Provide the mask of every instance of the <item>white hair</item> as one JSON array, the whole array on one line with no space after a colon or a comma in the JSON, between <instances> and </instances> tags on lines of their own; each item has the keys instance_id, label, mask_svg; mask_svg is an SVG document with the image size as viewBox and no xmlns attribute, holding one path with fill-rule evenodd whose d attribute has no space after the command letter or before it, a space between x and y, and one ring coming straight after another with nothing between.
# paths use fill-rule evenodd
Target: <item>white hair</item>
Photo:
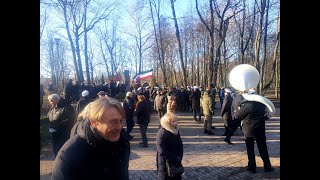
<instances>
[{"instance_id":1,"label":"white hair","mask_svg":"<svg viewBox=\"0 0 320 180\"><path fill-rule=\"evenodd\" d=\"M126 93L126 97L131 97L132 95L132 91L131 93L130 91Z\"/></svg>"},{"instance_id":2,"label":"white hair","mask_svg":"<svg viewBox=\"0 0 320 180\"><path fill-rule=\"evenodd\" d=\"M48 100L50 100L54 99L58 101L60 101L60 96L57 94L52 94L48 96Z\"/></svg>"}]
</instances>

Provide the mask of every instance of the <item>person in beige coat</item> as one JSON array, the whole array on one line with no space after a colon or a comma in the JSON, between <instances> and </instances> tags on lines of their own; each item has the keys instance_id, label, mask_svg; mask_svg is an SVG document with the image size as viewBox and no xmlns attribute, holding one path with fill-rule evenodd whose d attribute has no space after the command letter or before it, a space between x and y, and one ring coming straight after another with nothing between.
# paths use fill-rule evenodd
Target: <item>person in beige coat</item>
<instances>
[{"instance_id":1,"label":"person in beige coat","mask_svg":"<svg viewBox=\"0 0 320 180\"><path fill-rule=\"evenodd\" d=\"M203 113L205 118L204 119L204 133L209 135L213 135L215 134L211 131L212 121L212 115L214 115L214 104L211 97L209 96L210 92L210 91L208 88L203 94L201 104L202 102Z\"/></svg>"}]
</instances>

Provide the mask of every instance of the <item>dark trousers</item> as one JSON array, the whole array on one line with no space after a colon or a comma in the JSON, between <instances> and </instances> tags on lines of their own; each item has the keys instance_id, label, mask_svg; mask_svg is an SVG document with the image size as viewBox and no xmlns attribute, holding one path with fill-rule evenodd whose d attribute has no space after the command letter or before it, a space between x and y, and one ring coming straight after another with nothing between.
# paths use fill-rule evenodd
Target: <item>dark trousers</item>
<instances>
[{"instance_id":1,"label":"dark trousers","mask_svg":"<svg viewBox=\"0 0 320 180\"><path fill-rule=\"evenodd\" d=\"M134 126L134 120L132 119L126 119L127 127L127 136L128 138Z\"/></svg>"},{"instance_id":2,"label":"dark trousers","mask_svg":"<svg viewBox=\"0 0 320 180\"><path fill-rule=\"evenodd\" d=\"M205 115L204 118L204 130L211 131L212 123L212 115Z\"/></svg>"},{"instance_id":3,"label":"dark trousers","mask_svg":"<svg viewBox=\"0 0 320 180\"><path fill-rule=\"evenodd\" d=\"M265 129L261 130L259 130L254 137L245 137L245 140L247 149L248 163L248 167L254 169L256 168L255 154L254 149L254 141L256 140L260 156L263 161L264 165L265 170L266 169L271 167L271 165L268 153L266 142Z\"/></svg>"},{"instance_id":4,"label":"dark trousers","mask_svg":"<svg viewBox=\"0 0 320 180\"><path fill-rule=\"evenodd\" d=\"M201 120L200 108L196 109L193 109L194 120L195 119L196 121L196 118L197 112L199 117L198 121L202 121Z\"/></svg>"},{"instance_id":5,"label":"dark trousers","mask_svg":"<svg viewBox=\"0 0 320 180\"><path fill-rule=\"evenodd\" d=\"M236 131L239 126L240 126L241 129L240 123L242 122L238 121L231 121L233 120L229 121L227 130L226 131L226 138L224 139L229 140L230 140L231 136L233 136L234 132Z\"/></svg>"},{"instance_id":6,"label":"dark trousers","mask_svg":"<svg viewBox=\"0 0 320 180\"><path fill-rule=\"evenodd\" d=\"M160 172L159 174L159 170L157 172L157 179L160 180L181 180L182 179L182 175L180 175L176 177L169 177L166 171L167 170L160 170L161 171L165 171L166 174L165 175Z\"/></svg>"},{"instance_id":7,"label":"dark trousers","mask_svg":"<svg viewBox=\"0 0 320 180\"><path fill-rule=\"evenodd\" d=\"M192 112L192 102L191 101L187 101L187 111L189 111L189 106Z\"/></svg>"},{"instance_id":8,"label":"dark trousers","mask_svg":"<svg viewBox=\"0 0 320 180\"><path fill-rule=\"evenodd\" d=\"M232 119L228 119L225 115L223 118L224 122L225 132L224 134L226 135L230 133L231 133L232 124L231 126L232 123ZM231 136L232 136L234 132L233 132Z\"/></svg>"},{"instance_id":9,"label":"dark trousers","mask_svg":"<svg viewBox=\"0 0 320 180\"><path fill-rule=\"evenodd\" d=\"M224 98L220 98L219 96L220 102L220 110L222 107Z\"/></svg>"},{"instance_id":10,"label":"dark trousers","mask_svg":"<svg viewBox=\"0 0 320 180\"><path fill-rule=\"evenodd\" d=\"M164 114L165 114L165 110L163 109L157 111L158 113L159 118L161 119Z\"/></svg>"},{"instance_id":11,"label":"dark trousers","mask_svg":"<svg viewBox=\"0 0 320 180\"><path fill-rule=\"evenodd\" d=\"M53 153L55 158L61 148L68 139L69 139L70 135L70 134L64 132L58 131L52 133L52 139Z\"/></svg>"},{"instance_id":12,"label":"dark trousers","mask_svg":"<svg viewBox=\"0 0 320 180\"><path fill-rule=\"evenodd\" d=\"M181 180L182 179L181 174L180 176L174 177L167 177L168 180Z\"/></svg>"},{"instance_id":13,"label":"dark trousers","mask_svg":"<svg viewBox=\"0 0 320 180\"><path fill-rule=\"evenodd\" d=\"M181 105L180 103L181 108L181 112L183 112L187 110L187 102L185 101L181 101Z\"/></svg>"},{"instance_id":14,"label":"dark trousers","mask_svg":"<svg viewBox=\"0 0 320 180\"><path fill-rule=\"evenodd\" d=\"M158 115L160 119L161 119L164 114L166 113L164 109L160 109L162 110L158 110ZM159 119L159 126L157 127L161 127L161 124Z\"/></svg>"},{"instance_id":15,"label":"dark trousers","mask_svg":"<svg viewBox=\"0 0 320 180\"><path fill-rule=\"evenodd\" d=\"M145 145L149 142L148 141L146 133L148 125L148 124L144 125L139 125L140 131L142 138L143 145L144 143Z\"/></svg>"}]
</instances>

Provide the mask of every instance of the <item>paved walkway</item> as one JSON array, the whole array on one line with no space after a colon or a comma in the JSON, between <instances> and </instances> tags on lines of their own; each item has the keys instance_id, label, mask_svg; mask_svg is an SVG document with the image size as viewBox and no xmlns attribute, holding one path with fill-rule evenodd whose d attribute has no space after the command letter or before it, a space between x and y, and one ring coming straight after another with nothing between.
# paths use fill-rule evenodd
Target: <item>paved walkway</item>
<instances>
[{"instance_id":1,"label":"paved walkway","mask_svg":"<svg viewBox=\"0 0 320 180\"><path fill-rule=\"evenodd\" d=\"M215 179L228 179L232 180L241 179L280 179L280 108L276 108L276 115L266 122L266 132L268 149L272 166L275 167L275 171L266 173L263 170L263 163L259 155L256 144L255 144L257 167L257 174L252 174L244 169L247 164L247 158L246 149L242 134L238 128L231 140L235 145L229 145L223 141L224 137L220 135L224 132L223 120L220 115L220 109L215 109L215 116L213 116L213 126L217 127L213 131L216 135L210 136L203 134L203 123L198 123L193 120L193 116L191 112L181 113L177 112L178 118L178 123L184 147L184 156L182 162L185 168L185 173L182 179L202 180ZM138 126L135 126L132 132L133 138L131 142L131 152L129 164L129 180L156 180L156 147L155 143L158 123L159 119L156 114L152 114L150 123L147 132L149 143L149 148L142 148L137 145L141 141L141 137ZM50 179L50 174L52 167L52 154L50 144L48 147L44 147L40 156L40 180L46 180Z\"/></svg>"}]
</instances>

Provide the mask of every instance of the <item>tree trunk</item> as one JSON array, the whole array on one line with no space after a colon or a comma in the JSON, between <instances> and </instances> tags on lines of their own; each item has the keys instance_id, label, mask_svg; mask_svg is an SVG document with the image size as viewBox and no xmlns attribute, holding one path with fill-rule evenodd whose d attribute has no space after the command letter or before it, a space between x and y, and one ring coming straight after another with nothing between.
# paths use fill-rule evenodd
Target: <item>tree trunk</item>
<instances>
[{"instance_id":1,"label":"tree trunk","mask_svg":"<svg viewBox=\"0 0 320 180\"><path fill-rule=\"evenodd\" d=\"M105 64L107 73L107 77L109 77L110 76L109 67L107 62L106 55L103 49L103 46L101 40L99 42L100 47L99 45L102 54L103 60Z\"/></svg>"},{"instance_id":2,"label":"tree trunk","mask_svg":"<svg viewBox=\"0 0 320 180\"><path fill-rule=\"evenodd\" d=\"M174 4L173 0L171 0L171 5L173 17L175 25L176 31L176 36L178 43L180 59L180 63L183 75L183 80L184 84L187 84L186 74L186 70L184 65L182 49L180 38L180 35L177 21L175 13Z\"/></svg>"},{"instance_id":3,"label":"tree trunk","mask_svg":"<svg viewBox=\"0 0 320 180\"><path fill-rule=\"evenodd\" d=\"M79 70L80 77L82 80L83 82L84 80L82 66L81 59L80 48L79 41L79 37L78 30L76 27L75 36L76 52L78 63L77 61Z\"/></svg>"},{"instance_id":4,"label":"tree trunk","mask_svg":"<svg viewBox=\"0 0 320 180\"><path fill-rule=\"evenodd\" d=\"M196 0L196 6L197 12L201 21L205 26L208 32L209 32L210 42L210 48L209 57L210 61L209 64L209 68L211 71L211 72L208 79L208 84L214 83L215 85L216 83L216 77L212 77L217 75L217 67L214 68L214 32L214 24L213 11L213 7L212 0L209 0L210 8L210 17L211 25L209 29L209 26L205 22L202 17L199 11L198 6L198 0Z\"/></svg>"},{"instance_id":5,"label":"tree trunk","mask_svg":"<svg viewBox=\"0 0 320 180\"><path fill-rule=\"evenodd\" d=\"M266 0L262 0L261 2L260 9L260 19L257 30L255 41L254 45L255 55L254 65L259 72L261 77L260 67L260 63L259 59L260 55L260 48L261 40L262 32L261 34L262 28L263 20L265 9ZM256 90L258 95L259 93L260 95L260 86L261 80L258 85Z\"/></svg>"},{"instance_id":6,"label":"tree trunk","mask_svg":"<svg viewBox=\"0 0 320 180\"><path fill-rule=\"evenodd\" d=\"M66 6L67 6L66 1L62 0L59 0L59 3L61 7L63 10L64 19L67 33L68 37L68 39L70 43L72 54L74 66L76 73L77 78L78 76L78 81L81 82L83 82L83 78L82 80L78 67L78 65L76 57L76 52L73 40L71 34L69 26L69 23L67 15L67 11Z\"/></svg>"},{"instance_id":7,"label":"tree trunk","mask_svg":"<svg viewBox=\"0 0 320 180\"><path fill-rule=\"evenodd\" d=\"M156 41L157 51L158 51L158 55L160 66L162 73L162 84L168 85L167 81L166 70L164 60L164 55L162 47L162 37L160 23L160 16L159 14L160 6L158 2L158 8L157 15L158 23L159 37L159 41L158 38L156 28L154 20L152 7L151 0L149 0L149 2L151 13L152 21L153 23L154 33ZM160 44L160 48L159 45L159 43ZM160 43L159 42L160 40Z\"/></svg>"},{"instance_id":8,"label":"tree trunk","mask_svg":"<svg viewBox=\"0 0 320 180\"><path fill-rule=\"evenodd\" d=\"M201 40L199 40L198 46L197 59L197 63L196 61L197 67L197 73L196 71L197 75L197 80L196 78L195 82L197 85L200 84L200 59L199 55L201 46Z\"/></svg>"},{"instance_id":9,"label":"tree trunk","mask_svg":"<svg viewBox=\"0 0 320 180\"><path fill-rule=\"evenodd\" d=\"M88 52L87 31L87 23L86 25L87 19L87 0L85 0L84 7L84 18L83 16L84 24L84 52L85 62L86 74L88 82L87 81L88 85L91 85L90 75L89 68ZM93 77L92 78L93 80Z\"/></svg>"},{"instance_id":10,"label":"tree trunk","mask_svg":"<svg viewBox=\"0 0 320 180\"><path fill-rule=\"evenodd\" d=\"M268 19L269 4L269 0L267 0L266 11L265 23L264 30L264 37L263 56L261 66L260 73L261 71L260 82L260 92L262 92L262 89L264 85L265 78L264 74L265 76L265 65L267 62L267 39Z\"/></svg>"},{"instance_id":11,"label":"tree trunk","mask_svg":"<svg viewBox=\"0 0 320 180\"><path fill-rule=\"evenodd\" d=\"M203 53L204 51L203 55L202 68L201 67L202 71L201 74L202 74L201 78L201 82L197 85L204 85L204 81L207 80L207 73L206 68L207 70L206 65L206 38L204 38L203 41Z\"/></svg>"},{"instance_id":12,"label":"tree trunk","mask_svg":"<svg viewBox=\"0 0 320 180\"><path fill-rule=\"evenodd\" d=\"M139 73L143 71L142 66L143 62L142 61L142 45L141 38L141 34L139 34L139 49L138 47L139 53Z\"/></svg>"},{"instance_id":13,"label":"tree trunk","mask_svg":"<svg viewBox=\"0 0 320 180\"><path fill-rule=\"evenodd\" d=\"M278 21L277 26L276 41L273 53L272 73L272 75L270 81L266 84L262 90L263 94L261 95L264 95L268 88L270 88L271 85L273 81L274 77L275 76L276 76L275 85L275 97L278 98L278 60L277 55L278 49L280 38L280 16L278 16Z\"/></svg>"},{"instance_id":14,"label":"tree trunk","mask_svg":"<svg viewBox=\"0 0 320 180\"><path fill-rule=\"evenodd\" d=\"M52 85L55 87L57 87L55 73L55 68L54 61L55 63L54 54L54 43L52 38L50 38L49 43L49 59L50 63L51 79Z\"/></svg>"},{"instance_id":15,"label":"tree trunk","mask_svg":"<svg viewBox=\"0 0 320 180\"><path fill-rule=\"evenodd\" d=\"M223 53L224 65L223 72L224 72L222 77L223 77L224 86L226 87L227 85L227 66L228 68L227 64L227 60L226 53L227 52L226 47L226 43L224 40L223 45L223 50L224 48Z\"/></svg>"}]
</instances>

